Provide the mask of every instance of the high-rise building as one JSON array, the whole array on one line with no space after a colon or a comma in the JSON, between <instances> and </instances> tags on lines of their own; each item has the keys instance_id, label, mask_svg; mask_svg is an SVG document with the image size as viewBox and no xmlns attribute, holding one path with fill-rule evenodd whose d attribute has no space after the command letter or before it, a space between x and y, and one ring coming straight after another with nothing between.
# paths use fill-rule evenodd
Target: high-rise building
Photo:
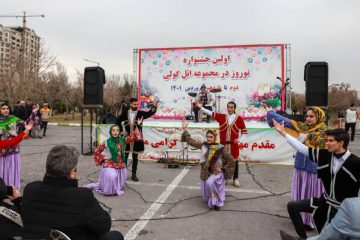
<instances>
[{"instance_id":1,"label":"high-rise building","mask_svg":"<svg viewBox=\"0 0 360 240\"><path fill-rule=\"evenodd\" d=\"M40 46L40 37L36 35L35 31L26 27L23 35L23 27L6 27L0 24L0 74L6 72L10 70L25 74L37 74L39 70Z\"/></svg>"}]
</instances>

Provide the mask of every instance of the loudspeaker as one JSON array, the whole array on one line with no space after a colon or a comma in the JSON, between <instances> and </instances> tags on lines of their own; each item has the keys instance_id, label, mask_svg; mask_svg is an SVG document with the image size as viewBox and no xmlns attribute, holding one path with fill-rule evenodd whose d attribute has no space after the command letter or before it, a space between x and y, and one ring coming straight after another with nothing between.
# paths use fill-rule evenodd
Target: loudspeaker
<instances>
[{"instance_id":1,"label":"loudspeaker","mask_svg":"<svg viewBox=\"0 0 360 240\"><path fill-rule=\"evenodd\" d=\"M328 63L324 62L309 62L305 65L304 78L306 83L306 87L305 96L306 106L328 106Z\"/></svg>"},{"instance_id":2,"label":"loudspeaker","mask_svg":"<svg viewBox=\"0 0 360 240\"><path fill-rule=\"evenodd\" d=\"M100 67L86 67L84 71L84 105L87 106L96 106L103 105L103 84L105 84L105 74L104 70Z\"/></svg>"}]
</instances>

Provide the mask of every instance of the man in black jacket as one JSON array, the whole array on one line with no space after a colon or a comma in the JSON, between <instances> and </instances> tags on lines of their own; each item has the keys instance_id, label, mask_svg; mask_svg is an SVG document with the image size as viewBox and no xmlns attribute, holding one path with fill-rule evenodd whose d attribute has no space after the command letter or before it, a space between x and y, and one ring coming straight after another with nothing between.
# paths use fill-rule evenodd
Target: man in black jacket
<instances>
[{"instance_id":1,"label":"man in black jacket","mask_svg":"<svg viewBox=\"0 0 360 240\"><path fill-rule=\"evenodd\" d=\"M84 188L79 188L77 180L77 171L78 153L75 148L62 145L59 145L52 148L48 155L46 165L46 172L43 181L39 181L30 183L25 187L23 197L22 217L26 234L25 237L32 237L31 234L38 237L49 238L49 233L51 229L59 230L67 235L73 240L84 240L99 239L103 240L114 239L123 239L122 233L115 231L109 232L111 225L111 219L109 215L99 204L91 190Z\"/></svg>"},{"instance_id":2,"label":"man in black jacket","mask_svg":"<svg viewBox=\"0 0 360 240\"><path fill-rule=\"evenodd\" d=\"M142 124L143 120L148 118L155 114L157 110L158 100L155 100L153 105L148 111L144 111L138 110L138 98L130 98L130 107L126 107L117 118L116 124L121 127L123 131L122 134L125 135L132 135L137 127L142 133ZM144 152L144 143L143 139L140 140L136 140L126 145L126 160L128 157L130 152L132 152L132 175L131 179L136 182L140 181L137 177L138 154Z\"/></svg>"}]
</instances>

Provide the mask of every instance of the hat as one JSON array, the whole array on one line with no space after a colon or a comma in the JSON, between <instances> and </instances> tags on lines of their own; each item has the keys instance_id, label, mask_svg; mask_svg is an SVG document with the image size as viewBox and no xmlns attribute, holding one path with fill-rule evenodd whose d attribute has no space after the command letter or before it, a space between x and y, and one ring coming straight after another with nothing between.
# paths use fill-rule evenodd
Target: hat
<instances>
[{"instance_id":1,"label":"hat","mask_svg":"<svg viewBox=\"0 0 360 240\"><path fill-rule=\"evenodd\" d=\"M7 186L6 185L3 179L1 177L0 180L0 202L2 202L4 198L8 195L10 195L10 190L11 192L12 190L12 188L11 187ZM11 188L11 190L9 189Z\"/></svg>"},{"instance_id":2,"label":"hat","mask_svg":"<svg viewBox=\"0 0 360 240\"><path fill-rule=\"evenodd\" d=\"M201 89L206 88L206 85L204 84L202 84L200 88Z\"/></svg>"}]
</instances>

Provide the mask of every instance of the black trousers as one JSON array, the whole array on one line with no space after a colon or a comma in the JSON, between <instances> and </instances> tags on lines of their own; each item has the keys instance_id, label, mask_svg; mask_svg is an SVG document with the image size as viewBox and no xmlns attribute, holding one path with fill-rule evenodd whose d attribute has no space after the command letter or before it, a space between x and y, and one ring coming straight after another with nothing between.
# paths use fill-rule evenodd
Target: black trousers
<instances>
[{"instance_id":1,"label":"black trousers","mask_svg":"<svg viewBox=\"0 0 360 240\"><path fill-rule=\"evenodd\" d=\"M48 122L47 121L43 121L42 123L43 131L43 136L45 136L47 128Z\"/></svg>"},{"instance_id":2,"label":"black trousers","mask_svg":"<svg viewBox=\"0 0 360 240\"><path fill-rule=\"evenodd\" d=\"M355 132L356 126L356 122L354 123L345 123L345 131L348 132L349 130L350 128L351 130L351 141L354 141Z\"/></svg>"},{"instance_id":3,"label":"black trousers","mask_svg":"<svg viewBox=\"0 0 360 240\"><path fill-rule=\"evenodd\" d=\"M237 179L239 174L239 166L238 161L236 161L235 166L234 174L233 179Z\"/></svg>"},{"instance_id":4,"label":"black trousers","mask_svg":"<svg viewBox=\"0 0 360 240\"><path fill-rule=\"evenodd\" d=\"M138 163L138 154L136 153L132 153L132 175L135 176L136 176L137 169ZM127 160L128 159L129 153L126 153L125 155Z\"/></svg>"},{"instance_id":5,"label":"black trousers","mask_svg":"<svg viewBox=\"0 0 360 240\"><path fill-rule=\"evenodd\" d=\"M315 210L310 205L311 202L310 199L308 199L304 200L290 201L287 205L287 209L290 217L297 233L301 238L307 238L306 231L300 213L303 212L311 213Z\"/></svg>"},{"instance_id":6,"label":"black trousers","mask_svg":"<svg viewBox=\"0 0 360 240\"><path fill-rule=\"evenodd\" d=\"M199 113L200 109L194 109L195 121L197 122L199 121L198 116L199 118ZM212 111L212 107L210 106L204 106L204 108L209 110ZM207 122L209 122L211 118L211 116L207 115Z\"/></svg>"}]
</instances>

